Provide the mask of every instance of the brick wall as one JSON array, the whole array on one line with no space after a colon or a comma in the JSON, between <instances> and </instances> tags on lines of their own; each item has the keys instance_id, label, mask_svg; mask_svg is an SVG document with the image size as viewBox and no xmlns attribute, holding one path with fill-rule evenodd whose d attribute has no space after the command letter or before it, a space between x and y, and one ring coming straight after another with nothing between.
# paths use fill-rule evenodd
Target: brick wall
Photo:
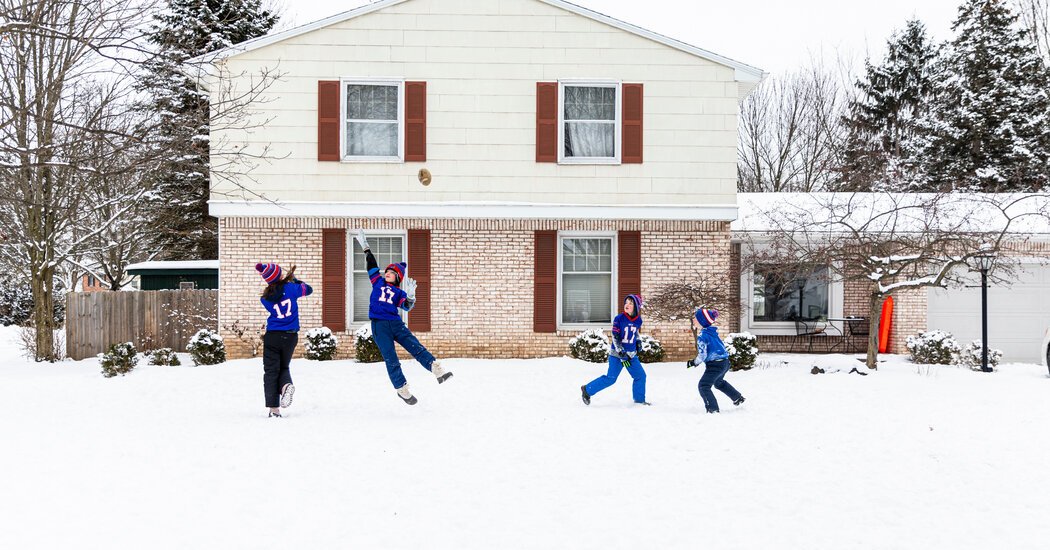
<instances>
[{"instance_id":1,"label":"brick wall","mask_svg":"<svg viewBox=\"0 0 1050 550\"><path fill-rule=\"evenodd\" d=\"M300 312L303 330L320 325L320 291L321 229L330 228L388 230L431 229L432 331L416 335L437 357L523 358L567 355L568 340L578 332L572 330L549 334L533 333L533 232L537 230L581 231L642 231L642 294L646 296L666 281L694 269L715 274L729 268L730 240L727 222L590 221L552 220L464 220L316 218L225 218L220 220L220 323L231 357L250 357L249 345L239 341L227 328L234 322L256 326L264 322L267 315L257 300L264 285L253 267L256 262L275 261L283 266L298 265L297 274L315 287L315 295L302 300ZM687 324L646 323L643 331L657 337L668 351L668 360L684 360L692 355L693 345ZM340 334L340 357L352 357L352 333Z\"/></svg>"}]
</instances>

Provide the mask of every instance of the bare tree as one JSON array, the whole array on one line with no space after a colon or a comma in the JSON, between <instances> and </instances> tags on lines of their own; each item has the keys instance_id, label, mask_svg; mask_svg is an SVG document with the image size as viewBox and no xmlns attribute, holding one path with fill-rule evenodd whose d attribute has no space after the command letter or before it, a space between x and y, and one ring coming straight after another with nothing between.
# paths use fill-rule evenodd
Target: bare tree
<instances>
[{"instance_id":1,"label":"bare tree","mask_svg":"<svg viewBox=\"0 0 1050 550\"><path fill-rule=\"evenodd\" d=\"M691 276L681 278L658 288L647 297L645 305L646 316L655 321L672 321L691 318L695 311L700 307L718 309L725 319L737 318L739 311L739 298L727 276L713 276L709 273L694 272Z\"/></svg>"},{"instance_id":2,"label":"bare tree","mask_svg":"<svg viewBox=\"0 0 1050 550\"><path fill-rule=\"evenodd\" d=\"M1020 263L1019 248L1036 232L1046 232L1050 224L1050 196L1031 194L987 195L955 194L836 193L803 196L793 195L770 200L748 214L743 236L742 257L745 266L761 263L775 266L785 277L826 267L827 276L847 281L860 281L869 284L869 314L870 324L867 367L875 369L878 349L878 321L884 299L903 290L958 285L976 256L989 253L998 255L994 279L1010 280Z\"/></svg>"},{"instance_id":3,"label":"bare tree","mask_svg":"<svg viewBox=\"0 0 1050 550\"><path fill-rule=\"evenodd\" d=\"M1022 22L1027 28L1039 52L1045 60L1050 61L1050 0L1014 0L1015 7L1020 14Z\"/></svg>"}]
</instances>

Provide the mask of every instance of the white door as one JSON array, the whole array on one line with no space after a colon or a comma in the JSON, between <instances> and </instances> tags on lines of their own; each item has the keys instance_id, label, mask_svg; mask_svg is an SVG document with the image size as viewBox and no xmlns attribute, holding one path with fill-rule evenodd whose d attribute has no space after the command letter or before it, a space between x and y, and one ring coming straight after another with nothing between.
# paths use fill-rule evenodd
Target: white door
<instances>
[{"instance_id":1,"label":"white door","mask_svg":"<svg viewBox=\"0 0 1050 550\"><path fill-rule=\"evenodd\" d=\"M988 286L988 318L989 346L1004 351L1003 362L1021 362L1040 363L1042 359L1040 351L1045 330L1050 324L1050 266L1028 264L1012 285ZM963 288L958 289L930 289L928 293L928 309L927 326L929 330L939 329L952 333L962 346L981 338L981 288ZM980 285L980 278L977 274L972 284Z\"/></svg>"}]
</instances>

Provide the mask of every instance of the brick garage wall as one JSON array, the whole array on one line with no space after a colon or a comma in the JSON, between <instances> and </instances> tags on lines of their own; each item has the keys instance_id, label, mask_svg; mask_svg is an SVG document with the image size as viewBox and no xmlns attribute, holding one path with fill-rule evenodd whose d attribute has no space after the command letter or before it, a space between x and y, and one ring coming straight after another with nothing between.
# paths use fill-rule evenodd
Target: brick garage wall
<instances>
[{"instance_id":1,"label":"brick garage wall","mask_svg":"<svg viewBox=\"0 0 1050 550\"><path fill-rule=\"evenodd\" d=\"M432 331L416 335L437 357L524 358L567 355L568 340L578 332L533 333L533 264L534 230L584 231L640 231L642 235L642 294L651 293L671 277L681 276L686 266L715 274L728 271L730 248L728 222L594 221L552 220L464 220L317 218L225 218L220 220L220 325L232 358L250 357L250 346L238 340L228 328L234 321L256 327L264 322L267 315L257 300L264 285L254 269L255 262L276 261L284 266L296 263L300 277L314 286L315 294L301 301L302 329L320 326L321 229L332 228L387 230L427 229L431 230ZM643 331L657 337L668 351L668 360L684 360L692 355L693 345L687 323L645 323ZM340 336L339 357L352 357L352 326Z\"/></svg>"}]
</instances>

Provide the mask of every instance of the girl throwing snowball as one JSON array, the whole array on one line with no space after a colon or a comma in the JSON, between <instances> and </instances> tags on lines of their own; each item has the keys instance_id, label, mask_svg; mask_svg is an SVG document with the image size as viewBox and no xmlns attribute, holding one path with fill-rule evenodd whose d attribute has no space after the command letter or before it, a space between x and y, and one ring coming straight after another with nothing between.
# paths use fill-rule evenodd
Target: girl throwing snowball
<instances>
[{"instance_id":1,"label":"girl throwing snowball","mask_svg":"<svg viewBox=\"0 0 1050 550\"><path fill-rule=\"evenodd\" d=\"M294 277L295 265L282 278L282 268L276 263L259 264L255 266L267 285L259 301L269 314L266 325L267 330L263 337L264 393L266 406L269 410L269 417L281 417L280 409L290 406L294 392L289 366L293 353L298 341L298 332L300 328L297 300L312 293L312 287Z\"/></svg>"}]
</instances>

